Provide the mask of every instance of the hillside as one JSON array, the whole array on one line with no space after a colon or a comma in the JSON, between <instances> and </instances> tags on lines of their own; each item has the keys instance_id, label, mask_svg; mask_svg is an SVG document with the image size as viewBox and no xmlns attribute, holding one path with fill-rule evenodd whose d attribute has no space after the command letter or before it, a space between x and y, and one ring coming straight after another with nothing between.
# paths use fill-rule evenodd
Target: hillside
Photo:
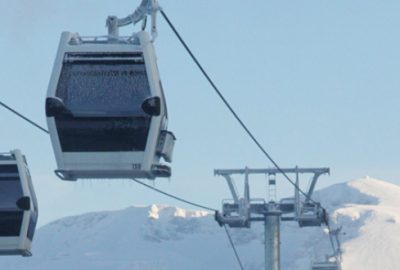
<instances>
[{"instance_id":1,"label":"hillside","mask_svg":"<svg viewBox=\"0 0 400 270\"><path fill-rule=\"evenodd\" d=\"M60 270L80 269L91 270L162 270L239 269L224 231L214 221L212 214L202 211L190 211L169 206L153 205L146 207L132 207L118 211L90 213L84 215L64 218L49 224L38 230L34 244L32 258L18 258L2 257L0 261L0 269L29 270L55 269ZM343 226L341 237L344 252L343 261L343 270L396 270L400 262L400 187L386 182L369 178L365 178L332 186L316 192L315 196L330 212L333 223ZM309 270L311 260L321 260L331 251L326 231L321 228L299 228L295 222L284 222L281 230L282 244L282 270ZM263 227L259 224L251 229L237 229L231 230L240 255L247 270L263 269Z\"/></svg>"}]
</instances>

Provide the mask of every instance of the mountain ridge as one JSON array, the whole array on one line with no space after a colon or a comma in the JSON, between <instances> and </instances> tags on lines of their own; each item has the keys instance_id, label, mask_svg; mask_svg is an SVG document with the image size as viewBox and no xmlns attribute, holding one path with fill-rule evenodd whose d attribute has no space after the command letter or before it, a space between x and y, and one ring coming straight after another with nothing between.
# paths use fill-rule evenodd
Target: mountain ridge
<instances>
[{"instance_id":1,"label":"mountain ridge","mask_svg":"<svg viewBox=\"0 0 400 270\"><path fill-rule=\"evenodd\" d=\"M121 270L186 269L239 269L224 231L216 225L212 213L200 210L187 210L178 207L154 204L149 206L134 206L115 211L103 211L68 217L49 223L38 230L33 247L34 256L30 259L22 258L6 258L0 262L0 269L31 270L58 268L58 270L75 269L102 270L109 269ZM315 198L329 211L333 226L343 226L341 234L343 252L343 270L395 270L400 263L397 255L400 244L400 239L392 236L400 234L400 186L367 177L360 179L333 185L315 192ZM296 222L283 222L281 228L282 256L282 269L308 270L312 261L323 261L324 255L332 253L326 229L318 227L300 229ZM232 237L246 270L263 269L263 224L257 223L250 229L231 229Z\"/></svg>"}]
</instances>

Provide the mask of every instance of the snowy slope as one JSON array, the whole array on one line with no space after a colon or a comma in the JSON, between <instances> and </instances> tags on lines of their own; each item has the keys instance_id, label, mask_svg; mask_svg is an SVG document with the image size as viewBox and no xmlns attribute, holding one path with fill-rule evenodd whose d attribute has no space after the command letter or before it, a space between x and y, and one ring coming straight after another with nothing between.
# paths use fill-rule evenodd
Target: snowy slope
<instances>
[{"instance_id":1,"label":"snowy slope","mask_svg":"<svg viewBox=\"0 0 400 270\"><path fill-rule=\"evenodd\" d=\"M344 200L337 197L330 196L326 202L334 209L333 216L336 222L343 225L345 234L342 237L344 244L344 254L343 269L386 269L396 270L400 269L400 187L389 183L368 178L362 180L349 182L347 188L339 187L335 187L344 190L352 192L347 194L350 200ZM324 195L328 195L326 191L323 191ZM340 204L340 208L336 207Z\"/></svg>"},{"instance_id":2,"label":"snowy slope","mask_svg":"<svg viewBox=\"0 0 400 270\"><path fill-rule=\"evenodd\" d=\"M118 211L93 213L62 219L42 227L36 234L32 258L20 258L0 257L0 269L25 270L53 269L64 270L76 269L95 270L111 269L116 270L162 270L239 269L223 229L217 226L211 213L199 211L189 211L173 207L152 205L148 207L133 207ZM400 270L400 187L382 181L366 178L332 186L317 192L316 197L329 210L333 222L343 226L341 237L344 251L343 270ZM295 222L284 222L282 228L282 270L309 270L311 260L322 260L325 255L331 251L326 232L321 228L299 228ZM250 229L238 229L232 230L233 237L246 269L251 270L263 269L263 229L261 223Z\"/></svg>"}]
</instances>

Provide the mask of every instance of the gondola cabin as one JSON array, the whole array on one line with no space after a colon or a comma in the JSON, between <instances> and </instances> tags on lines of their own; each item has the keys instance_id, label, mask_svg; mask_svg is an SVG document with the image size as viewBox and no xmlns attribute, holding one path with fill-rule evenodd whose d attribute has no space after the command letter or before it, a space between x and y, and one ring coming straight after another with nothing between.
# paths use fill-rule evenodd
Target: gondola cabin
<instances>
[{"instance_id":1,"label":"gondola cabin","mask_svg":"<svg viewBox=\"0 0 400 270\"><path fill-rule=\"evenodd\" d=\"M319 203L308 202L304 202L303 204L302 202L296 217L300 227L311 227L320 226L324 223L326 223L326 213L323 209Z\"/></svg>"},{"instance_id":2,"label":"gondola cabin","mask_svg":"<svg viewBox=\"0 0 400 270\"><path fill-rule=\"evenodd\" d=\"M100 38L84 38L74 33L66 32L62 34L47 94L46 109L47 122L58 167L55 172L62 180L75 180L81 178L143 178L168 177L172 174L170 167L160 163L160 158L171 163L175 136L167 130L167 108L157 67L154 49L147 32L142 31L129 38L120 37L116 39Z\"/></svg>"},{"instance_id":3,"label":"gondola cabin","mask_svg":"<svg viewBox=\"0 0 400 270\"><path fill-rule=\"evenodd\" d=\"M14 150L6 154L0 154L0 255L15 255L30 256L31 245L35 230L38 217L38 209L37 202L30 174L28 168L26 160L19 150Z\"/></svg>"}]
</instances>

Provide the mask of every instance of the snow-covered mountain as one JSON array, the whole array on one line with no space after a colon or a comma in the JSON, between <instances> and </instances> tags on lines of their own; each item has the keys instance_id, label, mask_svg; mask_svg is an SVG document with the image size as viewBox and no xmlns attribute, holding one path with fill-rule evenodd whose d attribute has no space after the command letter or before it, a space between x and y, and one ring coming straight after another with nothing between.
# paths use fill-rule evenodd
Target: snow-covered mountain
<instances>
[{"instance_id":1,"label":"snow-covered mountain","mask_svg":"<svg viewBox=\"0 0 400 270\"><path fill-rule=\"evenodd\" d=\"M239 269L224 231L214 220L212 213L201 211L190 211L168 206L153 205L148 207L132 207L118 211L93 213L60 219L43 227L37 232L33 250L34 256L30 258L0 257L0 270L42 270L46 269L69 270L73 269L96 270L188 270ZM330 212L333 223L343 226L341 236L343 251L343 270L400 270L400 187L379 180L365 178L332 186L316 192L315 196ZM322 228L299 228L295 222L283 222L281 231L282 249L282 270L309 270L311 260L323 260L325 255L331 253L331 249L326 230ZM258 224L249 229L237 229L231 230L235 243L246 270L263 269L263 231L262 224Z\"/></svg>"}]
</instances>

